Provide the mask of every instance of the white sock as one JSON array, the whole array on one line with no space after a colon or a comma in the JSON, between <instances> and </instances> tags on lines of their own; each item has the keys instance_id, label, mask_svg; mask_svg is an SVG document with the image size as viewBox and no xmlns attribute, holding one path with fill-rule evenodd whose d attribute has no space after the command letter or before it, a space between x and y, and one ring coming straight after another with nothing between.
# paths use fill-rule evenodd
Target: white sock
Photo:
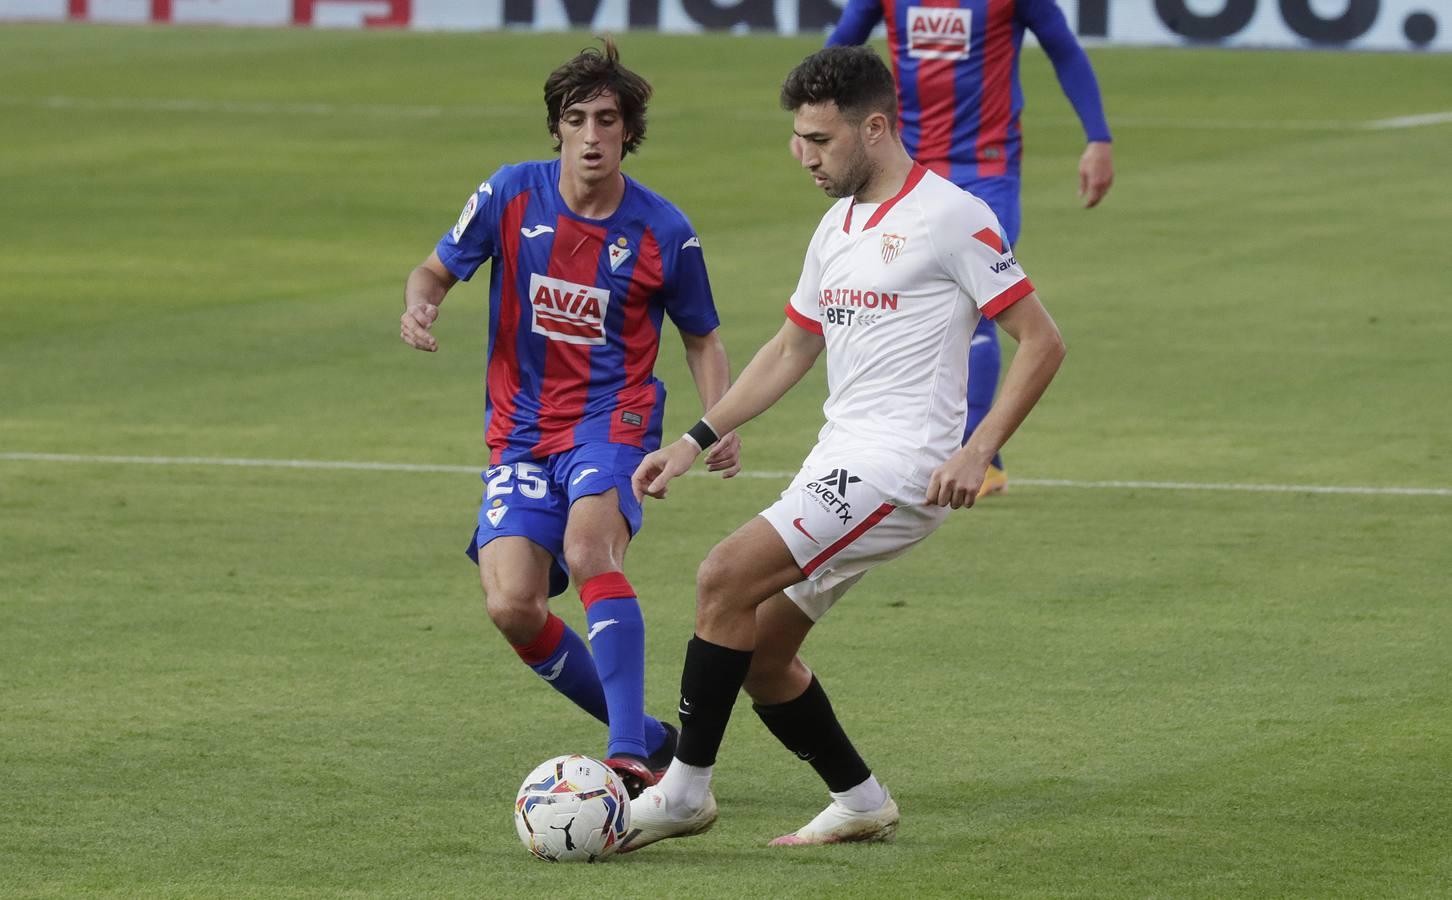
<instances>
[{"instance_id":1,"label":"white sock","mask_svg":"<svg viewBox=\"0 0 1452 900\"><path fill-rule=\"evenodd\" d=\"M659 788L664 794L672 807L695 812L705 808L709 792L713 766L700 767L687 764L678 759L673 759L667 771L658 783Z\"/></svg>"},{"instance_id":2,"label":"white sock","mask_svg":"<svg viewBox=\"0 0 1452 900\"><path fill-rule=\"evenodd\" d=\"M843 792L829 792L832 799L853 812L865 813L875 811L887 803L888 796L886 790L879 783L874 775L870 775L865 781Z\"/></svg>"}]
</instances>

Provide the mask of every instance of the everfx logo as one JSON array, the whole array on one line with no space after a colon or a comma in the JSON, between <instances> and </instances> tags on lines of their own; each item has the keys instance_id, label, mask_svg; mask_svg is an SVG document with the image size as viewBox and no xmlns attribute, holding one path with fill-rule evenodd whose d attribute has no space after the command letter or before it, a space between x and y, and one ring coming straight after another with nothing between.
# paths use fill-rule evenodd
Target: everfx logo
<instances>
[{"instance_id":1,"label":"everfx logo","mask_svg":"<svg viewBox=\"0 0 1452 900\"><path fill-rule=\"evenodd\" d=\"M840 468L832 470L828 475L817 478L816 481L833 485L838 494L845 495L847 491L848 485L862 482L859 477L850 475L847 469Z\"/></svg>"},{"instance_id":2,"label":"everfx logo","mask_svg":"<svg viewBox=\"0 0 1452 900\"><path fill-rule=\"evenodd\" d=\"M860 482L861 478L851 475L846 469L836 468L826 475L815 479L805 485L805 490L824 508L838 516L839 520L844 524L852 522L851 504L845 498L849 485Z\"/></svg>"}]
</instances>

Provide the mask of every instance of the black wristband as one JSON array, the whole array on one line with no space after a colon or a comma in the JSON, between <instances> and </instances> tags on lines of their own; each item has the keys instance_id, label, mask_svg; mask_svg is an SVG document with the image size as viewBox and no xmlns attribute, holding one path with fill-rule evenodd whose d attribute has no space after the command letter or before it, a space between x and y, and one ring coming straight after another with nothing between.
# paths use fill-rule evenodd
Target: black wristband
<instances>
[{"instance_id":1,"label":"black wristband","mask_svg":"<svg viewBox=\"0 0 1452 900\"><path fill-rule=\"evenodd\" d=\"M703 418L690 428L686 434L703 452L720 439L712 426Z\"/></svg>"}]
</instances>

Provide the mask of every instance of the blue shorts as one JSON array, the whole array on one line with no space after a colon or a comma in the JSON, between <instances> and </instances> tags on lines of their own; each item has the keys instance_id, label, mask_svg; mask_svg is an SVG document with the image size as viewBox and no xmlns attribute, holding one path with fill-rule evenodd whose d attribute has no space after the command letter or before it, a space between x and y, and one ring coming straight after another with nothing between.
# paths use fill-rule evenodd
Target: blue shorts
<instances>
[{"instance_id":1,"label":"blue shorts","mask_svg":"<svg viewBox=\"0 0 1452 900\"><path fill-rule=\"evenodd\" d=\"M571 505L578 499L616 490L619 509L633 537L642 524L642 509L633 492L630 479L646 452L638 447L604 442L585 443L565 452L538 459L517 461L492 466L480 475L486 485L478 515L477 526L466 552L477 564L479 549L498 538L512 536L524 537L547 550L552 555L549 594L552 598L569 587L569 571L563 555L563 541Z\"/></svg>"}]
</instances>

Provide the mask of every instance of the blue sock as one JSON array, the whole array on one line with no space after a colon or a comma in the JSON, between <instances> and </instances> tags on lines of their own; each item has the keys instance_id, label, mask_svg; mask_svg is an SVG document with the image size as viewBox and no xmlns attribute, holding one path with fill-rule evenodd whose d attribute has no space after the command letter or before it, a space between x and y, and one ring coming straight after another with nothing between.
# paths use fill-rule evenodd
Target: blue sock
<instances>
[{"instance_id":1,"label":"blue sock","mask_svg":"<svg viewBox=\"0 0 1452 900\"><path fill-rule=\"evenodd\" d=\"M523 661L553 687L582 709L602 722L608 722L608 709L605 695L591 654L584 641L557 616L551 613L543 630L529 645L513 647Z\"/></svg>"},{"instance_id":2,"label":"blue sock","mask_svg":"<svg viewBox=\"0 0 1452 900\"><path fill-rule=\"evenodd\" d=\"M620 572L610 572L594 577L581 586L580 591L590 626L589 637L598 674L609 711L609 729L608 756L628 754L644 758L664 740L664 729L658 722L644 715L644 622L633 588Z\"/></svg>"},{"instance_id":3,"label":"blue sock","mask_svg":"<svg viewBox=\"0 0 1452 900\"><path fill-rule=\"evenodd\" d=\"M1001 357L996 325L989 318L981 317L972 339L969 361L968 404L968 417L963 439L964 444L988 412L992 404L1000 373ZM996 454L991 462L996 468L1003 469L1002 457Z\"/></svg>"}]
</instances>

